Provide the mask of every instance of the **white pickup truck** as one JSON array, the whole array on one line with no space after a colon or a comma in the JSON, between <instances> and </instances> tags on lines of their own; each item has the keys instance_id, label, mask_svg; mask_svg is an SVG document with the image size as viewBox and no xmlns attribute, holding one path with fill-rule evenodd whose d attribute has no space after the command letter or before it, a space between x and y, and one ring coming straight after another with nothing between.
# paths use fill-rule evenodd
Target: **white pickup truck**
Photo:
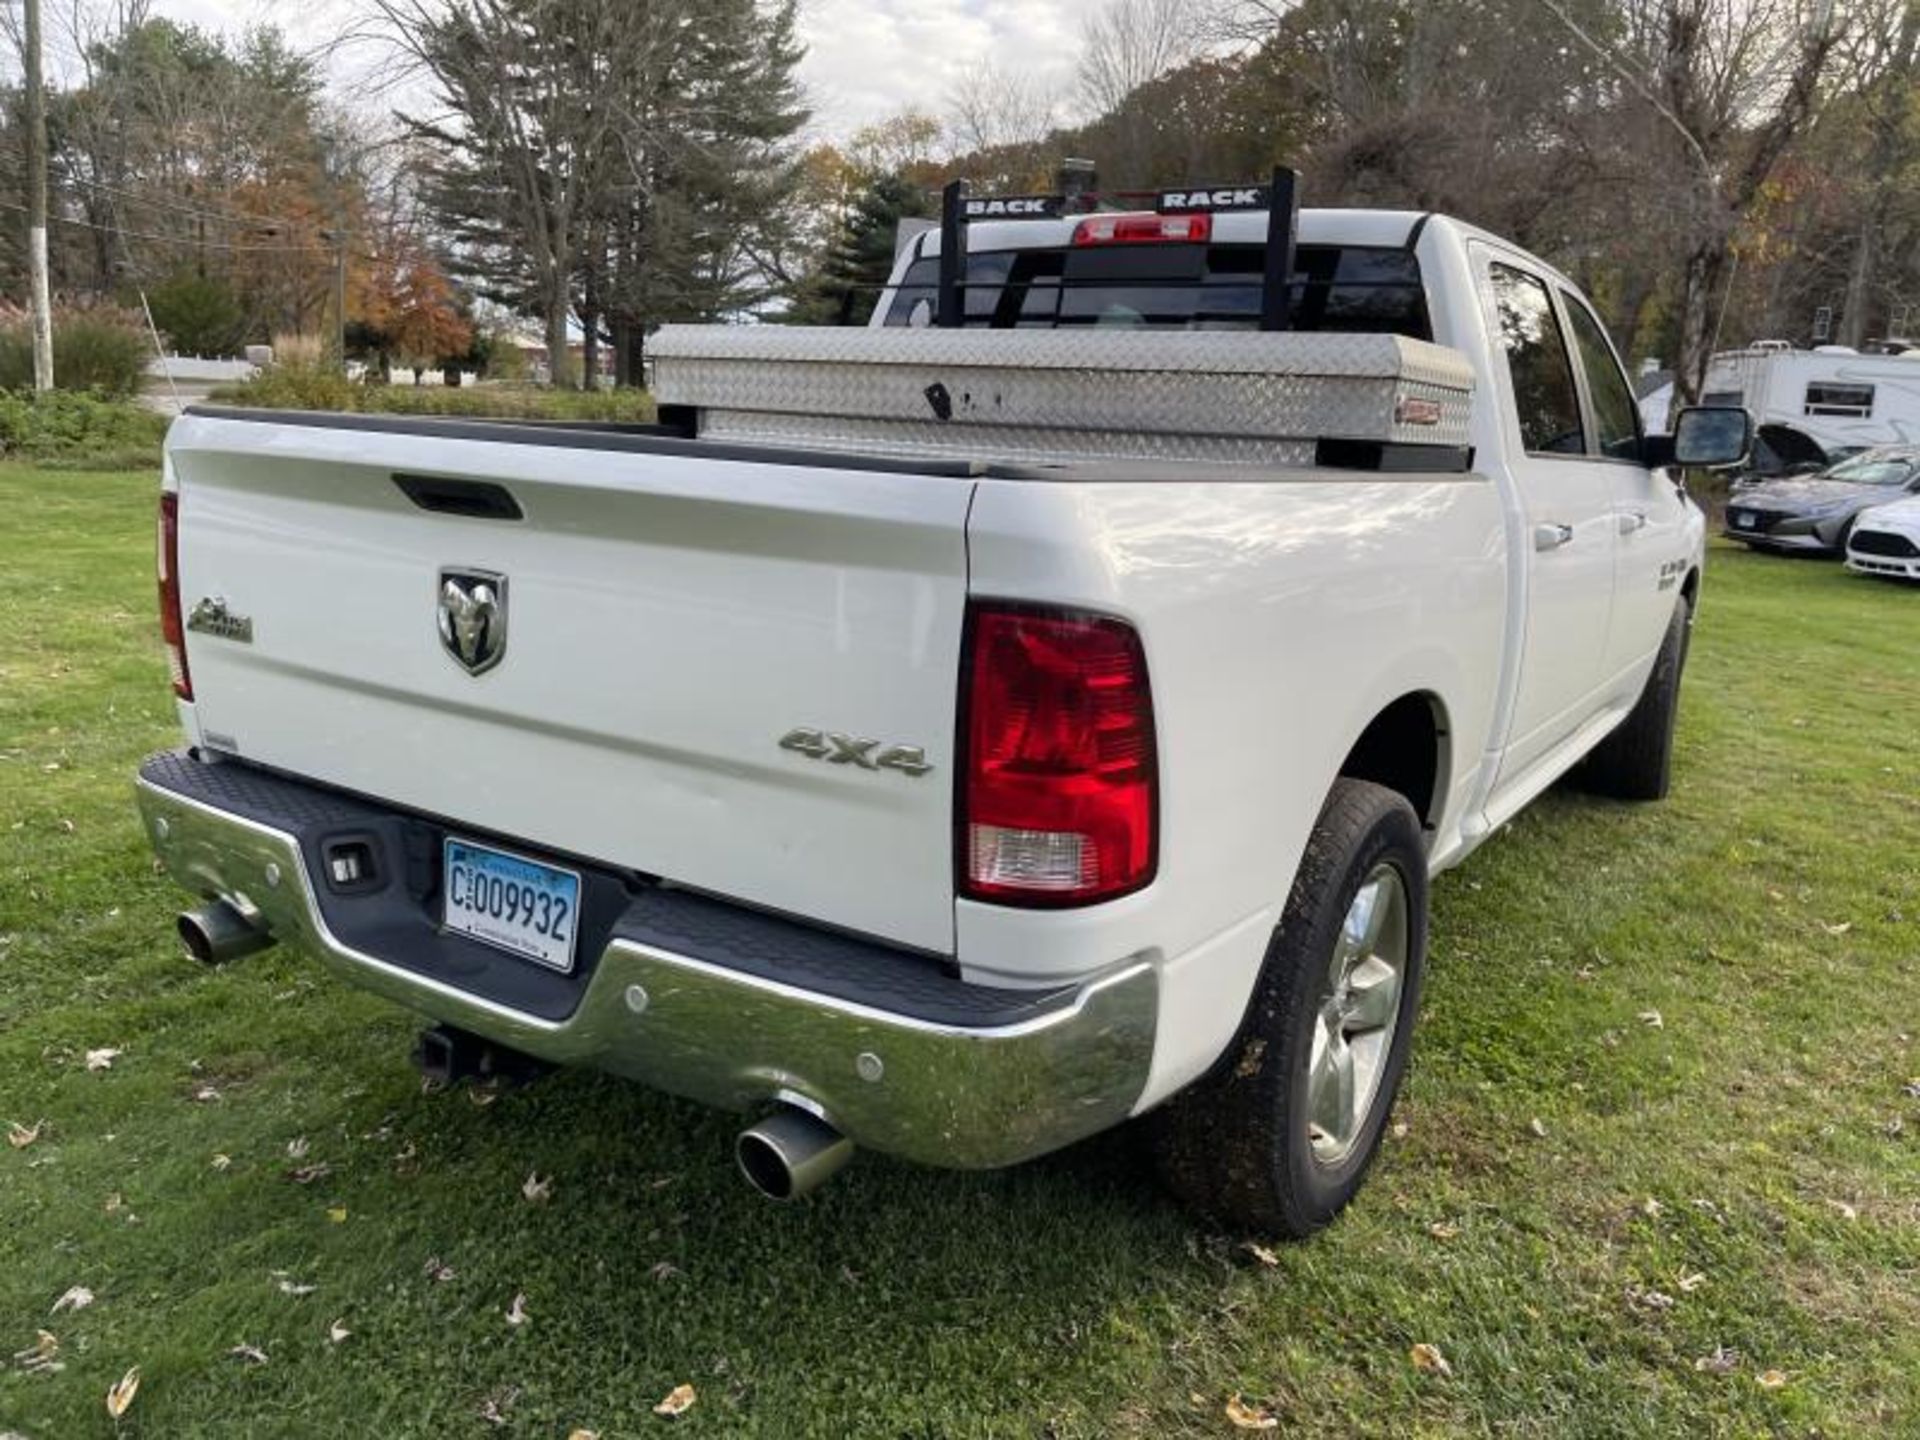
<instances>
[{"instance_id":1,"label":"white pickup truck","mask_svg":"<svg viewBox=\"0 0 1920 1440\"><path fill-rule=\"evenodd\" d=\"M1426 953L1428 883L1578 762L1593 790L1643 800L1666 792L1676 699L1702 567L1703 518L1665 466L1738 462L1751 429L1742 411L1684 411L1672 436L1643 436L1627 379L1590 305L1563 275L1491 234L1429 214L1270 209L1264 192L1180 192L1139 210L973 209L910 241L869 328L671 327L656 338L658 426L539 425L191 408L169 432L158 530L161 612L187 744L142 768L138 803L159 858L205 905L179 919L186 946L203 961L297 940L346 980L429 1016L421 1059L443 1077L536 1060L592 1065L765 1118L740 1137L741 1168L770 1195L806 1192L860 1145L944 1167L1003 1167L1141 1116L1172 1189L1229 1222L1297 1236L1328 1222L1362 1182L1404 1068Z\"/></svg>"}]
</instances>

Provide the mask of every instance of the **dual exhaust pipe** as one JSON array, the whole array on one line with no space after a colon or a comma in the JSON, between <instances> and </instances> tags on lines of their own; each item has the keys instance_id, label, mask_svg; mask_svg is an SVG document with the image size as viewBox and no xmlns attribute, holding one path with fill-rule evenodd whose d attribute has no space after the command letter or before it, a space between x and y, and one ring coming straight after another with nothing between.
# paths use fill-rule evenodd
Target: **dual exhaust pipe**
<instances>
[{"instance_id":1,"label":"dual exhaust pipe","mask_svg":"<svg viewBox=\"0 0 1920 1440\"><path fill-rule=\"evenodd\" d=\"M795 1200L819 1188L852 1158L855 1145L832 1125L808 1111L790 1105L742 1132L735 1143L736 1160L744 1177L761 1195L779 1201ZM252 921L226 900L217 900L178 915L175 929L188 955L206 965L219 965L268 948L276 942L269 931ZM469 1070L457 1062L478 1057L456 1054L462 1048L449 1042L454 1032L428 1031L417 1059L427 1071L443 1066L446 1079L465 1073L486 1073L490 1067L477 1063ZM447 1037L437 1050L426 1042Z\"/></svg>"}]
</instances>

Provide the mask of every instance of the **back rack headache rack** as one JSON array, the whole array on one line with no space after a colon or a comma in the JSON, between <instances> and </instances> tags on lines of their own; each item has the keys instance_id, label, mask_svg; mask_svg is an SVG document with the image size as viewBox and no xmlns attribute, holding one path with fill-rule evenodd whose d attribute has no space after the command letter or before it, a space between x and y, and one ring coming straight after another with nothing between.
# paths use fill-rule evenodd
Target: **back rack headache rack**
<instances>
[{"instance_id":1,"label":"back rack headache rack","mask_svg":"<svg viewBox=\"0 0 1920 1440\"><path fill-rule=\"evenodd\" d=\"M1259 330L1282 331L1289 329L1288 298L1298 222L1298 184L1294 170L1275 166L1266 185L1192 186L1146 191L1117 191L1102 195L1089 188L1093 175L1087 162L1068 160L1061 170L1061 191L1038 195L972 196L965 180L953 180L942 189L939 256L934 324L939 328L962 328L965 320L964 299L968 225L977 221L1058 219L1069 215L1096 213L1103 200L1148 201L1158 214L1209 214L1263 209L1269 214L1263 257Z\"/></svg>"}]
</instances>

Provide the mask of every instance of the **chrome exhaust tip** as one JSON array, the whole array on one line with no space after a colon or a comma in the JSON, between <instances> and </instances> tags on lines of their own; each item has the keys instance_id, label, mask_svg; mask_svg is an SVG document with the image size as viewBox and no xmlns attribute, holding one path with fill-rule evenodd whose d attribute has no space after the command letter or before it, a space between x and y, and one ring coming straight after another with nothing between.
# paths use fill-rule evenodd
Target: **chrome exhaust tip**
<instances>
[{"instance_id":1,"label":"chrome exhaust tip","mask_svg":"<svg viewBox=\"0 0 1920 1440\"><path fill-rule=\"evenodd\" d=\"M176 919L176 931L186 951L193 959L208 965L218 965L267 948L276 942L267 930L252 923L226 901L216 900L198 909L181 913Z\"/></svg>"},{"instance_id":2,"label":"chrome exhaust tip","mask_svg":"<svg viewBox=\"0 0 1920 1440\"><path fill-rule=\"evenodd\" d=\"M743 1175L754 1188L770 1199L785 1201L798 1198L818 1188L850 1160L854 1153L854 1144L826 1121L799 1108L786 1108L741 1133L736 1143L736 1158Z\"/></svg>"}]
</instances>

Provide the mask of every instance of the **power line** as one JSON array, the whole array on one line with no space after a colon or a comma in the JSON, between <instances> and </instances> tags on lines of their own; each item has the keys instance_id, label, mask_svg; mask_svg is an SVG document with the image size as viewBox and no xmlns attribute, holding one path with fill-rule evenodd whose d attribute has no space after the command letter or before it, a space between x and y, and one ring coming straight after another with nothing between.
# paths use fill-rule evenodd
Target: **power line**
<instances>
[{"instance_id":1,"label":"power line","mask_svg":"<svg viewBox=\"0 0 1920 1440\"><path fill-rule=\"evenodd\" d=\"M251 244L202 239L190 236L172 236L127 228L116 224L102 224L80 217L56 214L49 217L57 223L86 228L100 232L182 246L232 252L316 254L327 242L315 245ZM0 201L0 208L26 213L27 207L16 202ZM370 252L355 250L355 258L376 259Z\"/></svg>"},{"instance_id":2,"label":"power line","mask_svg":"<svg viewBox=\"0 0 1920 1440\"><path fill-rule=\"evenodd\" d=\"M252 215L226 207L209 208L168 196L133 190L68 172L67 178L70 183L122 197L140 204L173 210L194 217L231 225L279 226L291 229L324 229L317 221L292 219L275 216Z\"/></svg>"}]
</instances>

